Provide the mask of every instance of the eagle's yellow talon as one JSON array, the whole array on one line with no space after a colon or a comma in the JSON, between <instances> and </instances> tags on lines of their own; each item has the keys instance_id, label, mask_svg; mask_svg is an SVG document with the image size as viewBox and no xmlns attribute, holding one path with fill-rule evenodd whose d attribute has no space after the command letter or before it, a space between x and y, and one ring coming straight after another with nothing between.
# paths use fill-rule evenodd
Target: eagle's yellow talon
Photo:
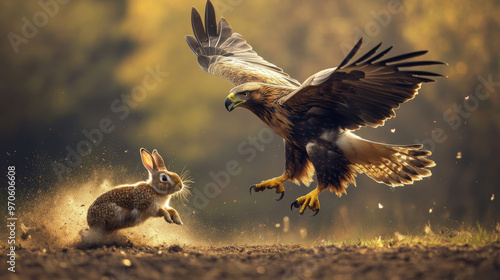
<instances>
[{"instance_id":1,"label":"eagle's yellow talon","mask_svg":"<svg viewBox=\"0 0 500 280\"><path fill-rule=\"evenodd\" d=\"M282 174L282 176L274 178L269 180L263 181L259 184L253 185L250 188L250 192L251 194L252 190L256 192L263 191L266 189L273 189L274 187L276 194L281 194L280 198L276 199L278 201L282 199L284 195L285 190L283 184L283 182L287 180L286 176Z\"/></svg>"},{"instance_id":2,"label":"eagle's yellow talon","mask_svg":"<svg viewBox=\"0 0 500 280\"><path fill-rule=\"evenodd\" d=\"M308 204L304 203L301 208L299 212L301 216L302 215L303 215L304 212L307 206L307 205Z\"/></svg>"},{"instance_id":3,"label":"eagle's yellow talon","mask_svg":"<svg viewBox=\"0 0 500 280\"><path fill-rule=\"evenodd\" d=\"M302 215L305 211L307 207L308 208L315 212L313 215L314 216L319 212L320 206L319 200L318 197L321 191L317 188L316 189L312 191L306 195L298 198L292 203L291 207L293 206L297 208L300 207L300 211L298 212Z\"/></svg>"}]
</instances>

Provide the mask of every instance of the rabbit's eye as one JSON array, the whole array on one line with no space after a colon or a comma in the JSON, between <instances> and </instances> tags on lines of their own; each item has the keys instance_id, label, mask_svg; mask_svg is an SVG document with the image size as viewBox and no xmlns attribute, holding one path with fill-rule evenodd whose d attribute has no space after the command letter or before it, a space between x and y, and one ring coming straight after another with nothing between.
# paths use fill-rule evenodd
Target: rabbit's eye
<instances>
[{"instance_id":1,"label":"rabbit's eye","mask_svg":"<svg viewBox=\"0 0 500 280\"><path fill-rule=\"evenodd\" d=\"M160 181L163 182L167 182L168 180L168 178L166 174L162 174L160 177Z\"/></svg>"}]
</instances>

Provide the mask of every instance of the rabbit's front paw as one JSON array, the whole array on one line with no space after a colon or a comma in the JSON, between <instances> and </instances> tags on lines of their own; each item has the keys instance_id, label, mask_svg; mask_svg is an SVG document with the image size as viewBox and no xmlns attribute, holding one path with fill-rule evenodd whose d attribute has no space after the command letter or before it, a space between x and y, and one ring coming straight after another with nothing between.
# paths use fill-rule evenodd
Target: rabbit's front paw
<instances>
[{"instance_id":1,"label":"rabbit's front paw","mask_svg":"<svg viewBox=\"0 0 500 280\"><path fill-rule=\"evenodd\" d=\"M181 222L180 216L176 210L172 208L168 208L170 209L164 209L164 219L169 223L174 223L179 225L183 225L182 220Z\"/></svg>"}]
</instances>

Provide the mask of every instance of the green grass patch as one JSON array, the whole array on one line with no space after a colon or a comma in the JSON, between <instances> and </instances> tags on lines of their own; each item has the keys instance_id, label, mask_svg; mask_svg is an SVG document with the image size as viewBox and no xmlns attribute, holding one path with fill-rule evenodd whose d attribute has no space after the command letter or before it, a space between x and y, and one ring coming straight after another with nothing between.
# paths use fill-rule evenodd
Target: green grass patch
<instances>
[{"instance_id":1,"label":"green grass patch","mask_svg":"<svg viewBox=\"0 0 500 280\"><path fill-rule=\"evenodd\" d=\"M342 247L346 246L351 247L383 247L414 246L419 245L430 246L453 245L475 245L500 244L500 222L490 229L486 229L478 223L474 226L461 226L457 229L453 229L444 227L434 231L431 228L430 224L425 225L424 229L421 233L414 235L410 234L406 235L396 232L391 236L384 238L380 237L369 239L363 237L357 238L347 238L343 240L338 240L334 237L327 243L331 245Z\"/></svg>"}]
</instances>

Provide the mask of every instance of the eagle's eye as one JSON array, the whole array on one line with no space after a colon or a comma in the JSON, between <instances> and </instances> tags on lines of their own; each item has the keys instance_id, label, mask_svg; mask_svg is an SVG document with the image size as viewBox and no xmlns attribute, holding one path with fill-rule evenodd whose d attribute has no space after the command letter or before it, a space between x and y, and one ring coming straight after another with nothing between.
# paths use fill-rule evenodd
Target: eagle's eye
<instances>
[{"instance_id":1,"label":"eagle's eye","mask_svg":"<svg viewBox=\"0 0 500 280\"><path fill-rule=\"evenodd\" d=\"M244 98L246 98L248 95L249 94L248 91L245 91L241 93L241 96Z\"/></svg>"}]
</instances>

